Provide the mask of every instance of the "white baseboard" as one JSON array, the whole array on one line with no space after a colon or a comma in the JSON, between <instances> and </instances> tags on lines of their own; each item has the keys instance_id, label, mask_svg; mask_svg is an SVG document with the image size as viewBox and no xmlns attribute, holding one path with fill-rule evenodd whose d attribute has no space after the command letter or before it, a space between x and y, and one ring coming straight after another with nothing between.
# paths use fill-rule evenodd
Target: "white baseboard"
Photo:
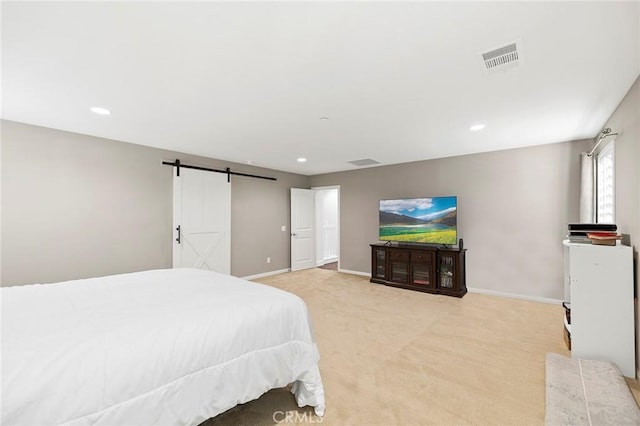
<instances>
[{"instance_id":1,"label":"white baseboard","mask_svg":"<svg viewBox=\"0 0 640 426\"><path fill-rule=\"evenodd\" d=\"M371 278L371 274L369 273L357 271L350 270L344 269L338 269L338 272L350 274L355 275L363 276Z\"/></svg>"},{"instance_id":2,"label":"white baseboard","mask_svg":"<svg viewBox=\"0 0 640 426\"><path fill-rule=\"evenodd\" d=\"M241 278L246 280L250 280L262 278L280 274L288 272L290 272L290 268L285 268L287 269L284 269L258 274L242 277Z\"/></svg>"},{"instance_id":3,"label":"white baseboard","mask_svg":"<svg viewBox=\"0 0 640 426\"><path fill-rule=\"evenodd\" d=\"M337 257L328 258L317 262L317 267L323 266L327 264L336 262L338 261L338 257L336 256Z\"/></svg>"},{"instance_id":4,"label":"white baseboard","mask_svg":"<svg viewBox=\"0 0 640 426\"><path fill-rule=\"evenodd\" d=\"M487 295L524 300L550 304L561 305L563 301L559 299L548 298L510 293L478 288L469 288L468 286L467 291L470 293L482 294ZM290 272L290 268L283 269L244 277L240 277L246 280L250 280L262 278L280 274ZM338 272L371 278L371 274L366 272L357 271L345 269L338 269ZM640 377L640 371L639 369L637 377Z\"/></svg>"},{"instance_id":5,"label":"white baseboard","mask_svg":"<svg viewBox=\"0 0 640 426\"><path fill-rule=\"evenodd\" d=\"M476 288L469 288L468 286L467 291L470 293L474 293L494 296L510 298L518 299L537 302L561 305L563 300L557 299L540 297L508 293L491 290Z\"/></svg>"}]
</instances>

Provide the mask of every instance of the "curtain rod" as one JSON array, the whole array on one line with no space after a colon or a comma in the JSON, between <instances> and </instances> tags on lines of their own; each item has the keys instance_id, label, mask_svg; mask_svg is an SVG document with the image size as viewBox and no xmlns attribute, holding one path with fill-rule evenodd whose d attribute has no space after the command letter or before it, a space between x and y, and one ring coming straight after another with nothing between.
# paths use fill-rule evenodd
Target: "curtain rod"
<instances>
[{"instance_id":1,"label":"curtain rod","mask_svg":"<svg viewBox=\"0 0 640 426\"><path fill-rule=\"evenodd\" d=\"M609 128L605 128L600 132L600 136L598 140L594 146L591 150L587 155L587 156L591 157L601 142L603 140L607 137L611 136L615 136L619 134L617 133L611 133L611 129Z\"/></svg>"},{"instance_id":2,"label":"curtain rod","mask_svg":"<svg viewBox=\"0 0 640 426\"><path fill-rule=\"evenodd\" d=\"M163 165L170 165L176 167L176 175L180 177L180 168L185 168L227 174L227 181L230 182L230 176L234 175L247 177L261 179L276 181L277 179L273 177L269 177L238 172L231 171L229 167L223 170L210 168L205 167L182 164L179 159L176 159L175 162L171 162L165 161L162 162Z\"/></svg>"}]
</instances>

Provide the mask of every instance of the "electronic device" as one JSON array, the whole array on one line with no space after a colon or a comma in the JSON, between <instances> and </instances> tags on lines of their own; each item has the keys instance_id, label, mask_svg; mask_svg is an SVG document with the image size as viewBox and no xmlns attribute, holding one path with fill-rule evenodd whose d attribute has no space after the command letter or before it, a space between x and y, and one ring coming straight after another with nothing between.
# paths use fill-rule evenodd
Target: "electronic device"
<instances>
[{"instance_id":1,"label":"electronic device","mask_svg":"<svg viewBox=\"0 0 640 426\"><path fill-rule=\"evenodd\" d=\"M455 245L457 241L457 196L448 196L444 197L432 197L379 200L379 241L395 241L399 242Z\"/></svg>"}]
</instances>

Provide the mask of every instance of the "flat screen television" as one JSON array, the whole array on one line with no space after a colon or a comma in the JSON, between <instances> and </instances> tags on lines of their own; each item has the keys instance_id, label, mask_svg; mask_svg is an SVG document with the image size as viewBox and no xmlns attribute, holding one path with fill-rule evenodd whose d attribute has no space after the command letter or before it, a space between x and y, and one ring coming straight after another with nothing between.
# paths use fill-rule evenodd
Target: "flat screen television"
<instances>
[{"instance_id":1,"label":"flat screen television","mask_svg":"<svg viewBox=\"0 0 640 426\"><path fill-rule=\"evenodd\" d=\"M379 240L384 241L392 241L412 243L423 243L453 245L457 243L457 197L453 196L439 197L403 199L380 200L379 207Z\"/></svg>"}]
</instances>

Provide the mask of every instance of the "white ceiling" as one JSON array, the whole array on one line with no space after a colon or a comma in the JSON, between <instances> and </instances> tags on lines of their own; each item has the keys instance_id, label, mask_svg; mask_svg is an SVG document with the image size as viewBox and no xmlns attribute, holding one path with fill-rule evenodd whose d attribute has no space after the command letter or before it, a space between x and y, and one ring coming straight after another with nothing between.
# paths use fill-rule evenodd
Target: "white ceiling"
<instances>
[{"instance_id":1,"label":"white ceiling","mask_svg":"<svg viewBox=\"0 0 640 426\"><path fill-rule=\"evenodd\" d=\"M2 118L140 144L309 175L358 168L347 161L370 158L389 164L595 137L640 73L639 2L391 2L186 3L182 2L2 3ZM516 40L522 40L521 66L494 75L483 72L479 53ZM110 116L97 116L88 110L95 105L113 110ZM487 125L483 131L469 132L469 127L477 122ZM295 162L298 157L309 158L305 164Z\"/></svg>"}]
</instances>

